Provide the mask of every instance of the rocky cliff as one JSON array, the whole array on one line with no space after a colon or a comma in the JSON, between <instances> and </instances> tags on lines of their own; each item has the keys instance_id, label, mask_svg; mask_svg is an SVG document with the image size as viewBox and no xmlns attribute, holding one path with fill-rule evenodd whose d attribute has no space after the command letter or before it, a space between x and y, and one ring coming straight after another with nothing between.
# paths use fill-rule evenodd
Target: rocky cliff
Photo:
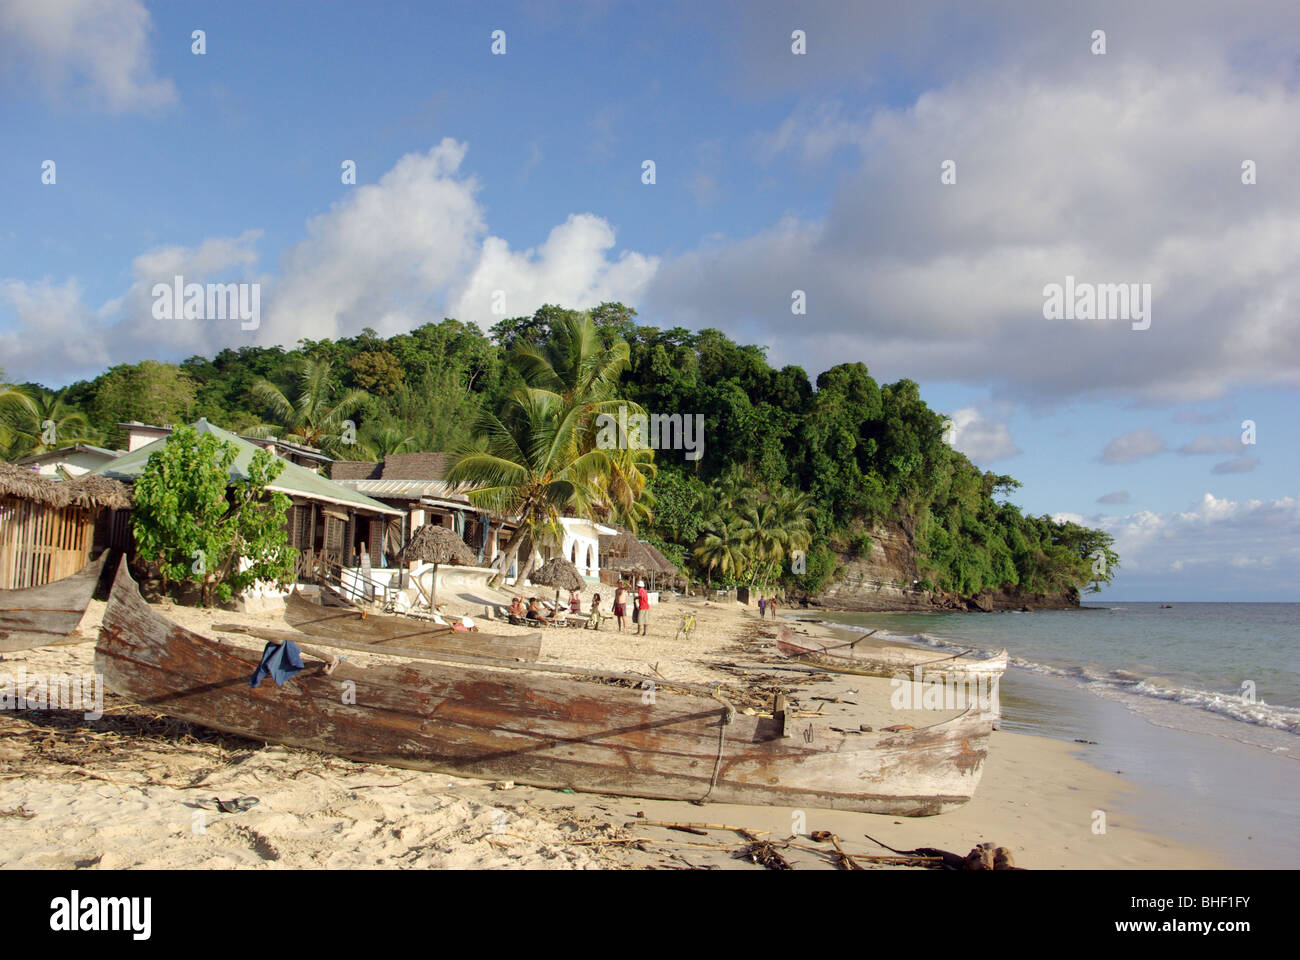
<instances>
[{"instance_id":1,"label":"rocky cliff","mask_svg":"<svg viewBox=\"0 0 1300 960\"><path fill-rule=\"evenodd\" d=\"M840 556L842 569L838 577L827 585L815 596L806 599L810 605L853 611L983 611L1035 609L1061 609L1079 606L1077 589L1061 594L1024 594L1017 590L987 591L970 598L938 591L921 590L918 585L923 578L918 568L917 553L911 538L903 527L896 523L888 523L871 530L871 549L866 556Z\"/></svg>"}]
</instances>

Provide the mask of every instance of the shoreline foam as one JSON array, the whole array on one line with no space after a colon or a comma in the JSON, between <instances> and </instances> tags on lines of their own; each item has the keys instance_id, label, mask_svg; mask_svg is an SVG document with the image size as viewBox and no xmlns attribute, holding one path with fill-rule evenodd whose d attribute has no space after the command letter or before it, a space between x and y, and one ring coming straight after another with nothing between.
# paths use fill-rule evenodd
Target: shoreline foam
<instances>
[{"instance_id":1,"label":"shoreline foam","mask_svg":"<svg viewBox=\"0 0 1300 960\"><path fill-rule=\"evenodd\" d=\"M1116 694L1162 701L1205 712L1254 727L1300 738L1300 708L1272 705L1261 699L1251 702L1240 696L1192 687L1167 685L1157 676L1148 676L1120 668L1099 671L1080 665L1065 667L1026 658L1009 651L1009 663L1020 668L1070 681L1096 694L1127 702ZM987 648L956 638L922 633L898 633L882 628L870 639L910 647L939 649L952 652L970 650L989 652ZM1300 760L1300 744L1279 740L1275 737L1245 735L1230 738L1274 753L1285 747L1292 758ZM1219 735L1190 720L1180 725L1175 715L1151 720L1176 729ZM825 627L858 635L862 626L824 618Z\"/></svg>"}]
</instances>

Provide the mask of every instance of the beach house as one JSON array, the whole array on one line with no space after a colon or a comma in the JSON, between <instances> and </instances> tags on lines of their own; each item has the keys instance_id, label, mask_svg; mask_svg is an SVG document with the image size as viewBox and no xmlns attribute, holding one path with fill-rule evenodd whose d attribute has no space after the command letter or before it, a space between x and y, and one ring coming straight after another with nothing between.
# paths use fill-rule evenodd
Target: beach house
<instances>
[{"instance_id":1,"label":"beach house","mask_svg":"<svg viewBox=\"0 0 1300 960\"><path fill-rule=\"evenodd\" d=\"M42 475L56 479L71 478L93 473L106 464L121 455L122 451L113 450L85 443L77 443L23 458L17 461L18 466L32 469Z\"/></svg>"},{"instance_id":2,"label":"beach house","mask_svg":"<svg viewBox=\"0 0 1300 960\"><path fill-rule=\"evenodd\" d=\"M298 551L297 578L310 582L338 582L343 568L359 566L364 551L376 566L382 564L395 522L399 527L403 512L331 480L307 466L287 458L283 470L267 488L287 495L292 503L286 519L290 545ZM280 456L281 442L240 437L201 419L192 426L201 434L212 434L236 447L237 454L230 471L231 482L247 478L249 464L259 449L267 449ZM100 468L99 474L131 485L140 474L151 455L163 447L171 428L150 428L161 433ZM124 542L113 545L129 550L130 544ZM329 457L320 458L328 466Z\"/></svg>"},{"instance_id":3,"label":"beach house","mask_svg":"<svg viewBox=\"0 0 1300 960\"><path fill-rule=\"evenodd\" d=\"M517 528L514 522L475 507L463 490L453 490L446 477L453 463L453 455L441 452L390 454L381 462L357 461L335 461L331 467L331 478L337 483L399 511L402 515L399 533L390 544L390 555L394 555L425 523L442 526L454 531L476 554L480 564L489 565Z\"/></svg>"}]
</instances>

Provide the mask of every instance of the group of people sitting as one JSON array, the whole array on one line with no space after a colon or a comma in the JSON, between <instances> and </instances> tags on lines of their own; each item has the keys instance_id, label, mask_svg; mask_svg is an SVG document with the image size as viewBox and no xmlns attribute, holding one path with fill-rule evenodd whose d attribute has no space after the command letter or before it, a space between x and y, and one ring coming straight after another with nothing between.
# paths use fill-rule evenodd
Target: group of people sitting
<instances>
[{"instance_id":1,"label":"group of people sitting","mask_svg":"<svg viewBox=\"0 0 1300 960\"><path fill-rule=\"evenodd\" d=\"M523 624L530 622L549 625L566 625L571 619L584 620L587 627L599 629L604 616L601 612L602 597L599 593L592 594L588 616L582 617L580 592L570 591L568 612L556 605L554 609L539 597L531 597L526 604L522 595L516 595L508 609L510 621ZM649 595L644 581L638 581L635 592L628 582L621 580L615 588L612 610L619 632L624 630L629 608L636 635L647 635L650 616Z\"/></svg>"},{"instance_id":2,"label":"group of people sitting","mask_svg":"<svg viewBox=\"0 0 1300 960\"><path fill-rule=\"evenodd\" d=\"M600 594L593 594L589 617L582 618L580 597L575 590L570 595L568 612L559 606L549 604L538 597L532 597L525 603L521 595L515 595L509 608L509 613L511 621L530 622L554 626L567 625L570 619L587 620L585 625L599 629L600 619Z\"/></svg>"}]
</instances>

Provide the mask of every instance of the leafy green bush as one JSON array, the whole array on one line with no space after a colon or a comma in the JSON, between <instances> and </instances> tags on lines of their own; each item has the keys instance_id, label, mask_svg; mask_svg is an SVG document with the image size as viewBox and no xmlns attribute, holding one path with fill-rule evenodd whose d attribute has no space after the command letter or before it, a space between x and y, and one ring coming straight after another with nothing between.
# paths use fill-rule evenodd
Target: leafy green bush
<instances>
[{"instance_id":1,"label":"leafy green bush","mask_svg":"<svg viewBox=\"0 0 1300 960\"><path fill-rule=\"evenodd\" d=\"M284 462L260 449L249 464L249 479L229 483L229 470L236 457L236 447L211 434L200 434L191 427L179 427L168 438L163 448L150 457L135 484L132 525L138 558L159 568L165 589L172 583L191 583L200 589L204 605L228 601L258 580L287 582L293 571L293 552L288 546L285 516L291 501L282 493L267 494L266 487L284 468Z\"/></svg>"}]
</instances>

